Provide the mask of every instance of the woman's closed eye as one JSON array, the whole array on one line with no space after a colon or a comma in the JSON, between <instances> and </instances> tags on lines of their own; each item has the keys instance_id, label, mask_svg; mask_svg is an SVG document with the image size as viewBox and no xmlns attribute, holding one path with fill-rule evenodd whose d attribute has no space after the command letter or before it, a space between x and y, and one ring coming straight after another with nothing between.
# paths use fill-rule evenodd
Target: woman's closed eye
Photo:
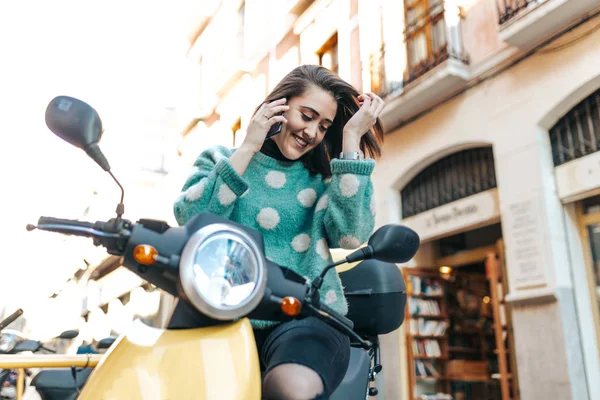
<instances>
[{"instance_id":1,"label":"woman's closed eye","mask_svg":"<svg viewBox=\"0 0 600 400\"><path fill-rule=\"evenodd\" d=\"M308 122L312 121L313 118L303 113L301 113L303 120L307 121ZM326 132L328 128L329 127L327 127L323 125L319 125L319 129L323 132Z\"/></svg>"}]
</instances>

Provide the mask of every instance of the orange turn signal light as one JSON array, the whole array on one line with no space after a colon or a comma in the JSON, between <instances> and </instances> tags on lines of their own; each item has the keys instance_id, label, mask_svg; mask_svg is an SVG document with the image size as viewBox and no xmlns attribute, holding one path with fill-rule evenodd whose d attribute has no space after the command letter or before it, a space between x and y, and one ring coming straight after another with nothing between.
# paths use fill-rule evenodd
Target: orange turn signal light
<instances>
[{"instance_id":1,"label":"orange turn signal light","mask_svg":"<svg viewBox=\"0 0 600 400\"><path fill-rule=\"evenodd\" d=\"M139 263L143 265L150 265L154 263L158 255L158 251L152 246L144 244L145 245L140 245L136 246L133 252L133 256L135 260Z\"/></svg>"},{"instance_id":2,"label":"orange turn signal light","mask_svg":"<svg viewBox=\"0 0 600 400\"><path fill-rule=\"evenodd\" d=\"M281 309L283 313L289 316L296 316L300 313L302 308L302 304L299 300L294 297L289 296L282 299L281 304Z\"/></svg>"}]
</instances>

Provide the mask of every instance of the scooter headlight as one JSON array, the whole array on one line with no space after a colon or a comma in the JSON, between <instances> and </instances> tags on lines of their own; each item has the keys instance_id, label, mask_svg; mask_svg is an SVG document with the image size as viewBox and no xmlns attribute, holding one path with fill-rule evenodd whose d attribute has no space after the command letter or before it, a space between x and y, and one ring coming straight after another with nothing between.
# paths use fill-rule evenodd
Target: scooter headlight
<instances>
[{"instance_id":1,"label":"scooter headlight","mask_svg":"<svg viewBox=\"0 0 600 400\"><path fill-rule=\"evenodd\" d=\"M180 265L180 276L183 289L187 297L196 308L204 314L212 318L220 320L232 320L248 314L256 307L263 297L266 285L266 271L264 259L257 245L249 235L235 227L224 224L213 224L202 228L193 234L183 250Z\"/></svg>"}]
</instances>

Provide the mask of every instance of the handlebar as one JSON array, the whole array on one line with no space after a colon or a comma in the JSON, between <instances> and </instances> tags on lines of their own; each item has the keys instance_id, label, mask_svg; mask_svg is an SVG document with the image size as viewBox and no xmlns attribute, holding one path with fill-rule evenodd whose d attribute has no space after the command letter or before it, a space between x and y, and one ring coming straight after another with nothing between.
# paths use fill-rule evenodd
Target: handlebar
<instances>
[{"instance_id":1,"label":"handlebar","mask_svg":"<svg viewBox=\"0 0 600 400\"><path fill-rule=\"evenodd\" d=\"M71 235L93 238L95 246L101 245L106 248L109 254L124 256L123 264L146 280L175 296L180 294L178 288L172 283L177 281L178 267L182 244L186 243L190 234L206 224L216 222L216 218L204 216L205 220L199 217L183 228L175 228L151 223L157 221L143 221L133 224L129 221L118 218L94 223L82 221L49 217L40 217L37 226L29 225L28 230L37 229ZM306 296L315 298L305 302L310 314L314 315L334 326L361 344L365 348L370 348L369 344L353 331L354 325L352 321L332 309L318 300L318 288L305 284L303 279L294 279L290 271L286 274L282 273L281 267L274 265L275 270L280 273L270 273L269 279L273 287L278 287L277 296L282 297L292 295L300 300ZM162 259L152 268L140 268L133 255L134 249L138 244L155 244ZM265 311L265 316L271 316L272 310ZM257 319L264 319L256 315Z\"/></svg>"},{"instance_id":2,"label":"handlebar","mask_svg":"<svg viewBox=\"0 0 600 400\"><path fill-rule=\"evenodd\" d=\"M37 227L28 226L28 229L32 228L77 236L87 237L108 238L112 238L116 239L121 237L118 233L108 232L103 231L102 226L105 224L101 222L93 223L75 220L55 218L51 217L40 217L38 221Z\"/></svg>"}]
</instances>

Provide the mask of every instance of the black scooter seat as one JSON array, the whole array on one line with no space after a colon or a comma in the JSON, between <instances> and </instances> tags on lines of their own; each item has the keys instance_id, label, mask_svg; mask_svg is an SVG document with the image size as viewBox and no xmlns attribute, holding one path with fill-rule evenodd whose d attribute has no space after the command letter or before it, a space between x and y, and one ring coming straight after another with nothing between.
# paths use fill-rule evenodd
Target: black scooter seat
<instances>
[{"instance_id":1,"label":"black scooter seat","mask_svg":"<svg viewBox=\"0 0 600 400\"><path fill-rule=\"evenodd\" d=\"M77 395L77 389L81 390L93 370L92 368L77 369L77 387L75 387L75 382L70 369L50 369L39 372L32 380L31 385L35 387L42 400L74 400Z\"/></svg>"}]
</instances>

